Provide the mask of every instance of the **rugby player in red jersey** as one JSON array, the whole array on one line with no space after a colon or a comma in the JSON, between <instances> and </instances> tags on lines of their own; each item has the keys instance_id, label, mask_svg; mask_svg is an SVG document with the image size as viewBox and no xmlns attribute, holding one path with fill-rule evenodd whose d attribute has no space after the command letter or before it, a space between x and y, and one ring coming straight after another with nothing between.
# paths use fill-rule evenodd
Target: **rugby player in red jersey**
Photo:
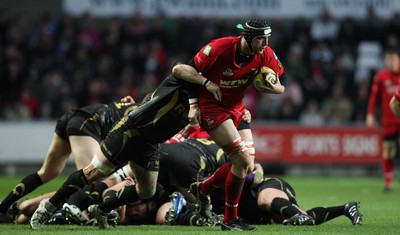
<instances>
[{"instance_id":1,"label":"rugby player in red jersey","mask_svg":"<svg viewBox=\"0 0 400 235\"><path fill-rule=\"evenodd\" d=\"M367 115L366 116L366 125L369 127L374 127L378 126L375 116L378 106L380 109L380 122L382 129L383 139L382 162L383 172L385 183L384 191L388 192L392 191L393 169L393 162L396 155L398 142L397 143L400 132L400 121L391 110L389 106L390 101L398 88L400 88L400 62L399 51L392 49L385 51L384 62L386 67L378 72L375 77L369 98Z\"/></svg>"},{"instance_id":2,"label":"rugby player in red jersey","mask_svg":"<svg viewBox=\"0 0 400 235\"><path fill-rule=\"evenodd\" d=\"M206 130L212 138L225 152L232 161L220 167L215 174L203 182L191 184L191 191L197 198L201 214L206 217L210 215L210 204L208 196L215 188L225 187L225 205L224 221L221 225L223 230L255 230L256 228L247 224L239 219L237 209L246 174L253 170L255 153L252 134L250 126L238 132L237 128L242 119L245 108L243 100L246 88L252 83L252 78L256 70L262 66L266 66L274 70L279 78L276 83L267 82L267 86L260 88L262 92L275 93L282 93L284 89L279 80L283 78L284 69L275 53L268 45L268 40L272 32L269 23L263 19L256 17L250 19L243 25L237 25L244 31L240 37L235 36L219 38L212 41L203 47L188 64L179 64L173 67L173 72L185 78L191 78L204 86L199 89L198 100L190 100L191 107L198 105L199 110L192 108L189 113L189 120L195 123L199 120L202 128ZM220 92L210 92L219 88Z\"/></svg>"}]
</instances>

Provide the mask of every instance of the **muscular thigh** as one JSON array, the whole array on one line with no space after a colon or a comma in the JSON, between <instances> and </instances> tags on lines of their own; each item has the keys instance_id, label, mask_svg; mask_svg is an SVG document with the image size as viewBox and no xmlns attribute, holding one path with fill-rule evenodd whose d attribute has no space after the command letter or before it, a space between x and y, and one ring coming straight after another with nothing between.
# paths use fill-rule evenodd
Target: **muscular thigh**
<instances>
[{"instance_id":1,"label":"muscular thigh","mask_svg":"<svg viewBox=\"0 0 400 235\"><path fill-rule=\"evenodd\" d=\"M232 120L231 119L227 119L218 126L211 130L209 132L212 138L218 146L223 147L227 146L233 143L236 139L240 138L239 132L237 130Z\"/></svg>"},{"instance_id":2,"label":"muscular thigh","mask_svg":"<svg viewBox=\"0 0 400 235\"><path fill-rule=\"evenodd\" d=\"M64 168L67 161L71 152L70 145L63 139L55 133L53 136L52 141L49 148L42 166L38 173L42 176L42 180L46 182L59 175Z\"/></svg>"},{"instance_id":3,"label":"muscular thigh","mask_svg":"<svg viewBox=\"0 0 400 235\"><path fill-rule=\"evenodd\" d=\"M94 156L100 149L100 145L98 141L90 136L69 136L73 156L74 158L77 169L81 169L86 166L90 163Z\"/></svg>"}]
</instances>

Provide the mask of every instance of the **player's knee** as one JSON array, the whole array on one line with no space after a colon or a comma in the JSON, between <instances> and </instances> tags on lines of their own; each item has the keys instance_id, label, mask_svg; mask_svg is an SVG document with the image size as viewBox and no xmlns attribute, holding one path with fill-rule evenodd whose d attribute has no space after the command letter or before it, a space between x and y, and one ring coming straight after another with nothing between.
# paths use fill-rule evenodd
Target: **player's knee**
<instances>
[{"instance_id":1,"label":"player's knee","mask_svg":"<svg viewBox=\"0 0 400 235\"><path fill-rule=\"evenodd\" d=\"M47 170L42 170L42 169L37 172L39 176L43 183L46 183L52 180L57 177L61 174L61 170L57 169L59 168L53 168L55 169Z\"/></svg>"},{"instance_id":2,"label":"player's knee","mask_svg":"<svg viewBox=\"0 0 400 235\"><path fill-rule=\"evenodd\" d=\"M116 168L113 166L111 166L104 163L100 161L96 153L92 160L90 164L100 172L104 175L108 175Z\"/></svg>"},{"instance_id":3,"label":"player's knee","mask_svg":"<svg viewBox=\"0 0 400 235\"><path fill-rule=\"evenodd\" d=\"M224 152L229 156L232 161L233 164L242 165L249 165L253 159L251 157L250 159L250 154L248 150L247 145L242 139L243 138L239 137L223 148Z\"/></svg>"}]
</instances>

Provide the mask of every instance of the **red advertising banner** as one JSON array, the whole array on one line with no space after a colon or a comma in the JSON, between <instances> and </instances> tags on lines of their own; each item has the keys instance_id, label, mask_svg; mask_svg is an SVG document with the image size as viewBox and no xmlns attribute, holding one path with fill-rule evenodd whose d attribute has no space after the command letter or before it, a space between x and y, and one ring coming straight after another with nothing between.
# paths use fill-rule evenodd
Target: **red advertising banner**
<instances>
[{"instance_id":1,"label":"red advertising banner","mask_svg":"<svg viewBox=\"0 0 400 235\"><path fill-rule=\"evenodd\" d=\"M380 129L376 128L354 127L312 127L290 126L279 126L275 127L263 125L252 125L256 154L256 162L264 162L288 164L292 163L299 164L379 164L381 160L382 139Z\"/></svg>"}]
</instances>

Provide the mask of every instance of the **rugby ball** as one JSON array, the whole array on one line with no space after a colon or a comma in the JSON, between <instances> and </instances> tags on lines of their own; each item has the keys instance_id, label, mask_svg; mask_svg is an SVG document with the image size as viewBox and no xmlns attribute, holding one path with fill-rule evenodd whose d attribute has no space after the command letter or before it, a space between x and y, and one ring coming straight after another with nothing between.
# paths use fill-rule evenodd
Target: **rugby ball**
<instances>
[{"instance_id":1,"label":"rugby ball","mask_svg":"<svg viewBox=\"0 0 400 235\"><path fill-rule=\"evenodd\" d=\"M277 76L275 72L275 71L268 67L264 66L263 66L259 69L258 69L253 77L253 84L256 89L257 89L261 86L269 86L269 83L265 81L267 81L267 80L272 84L276 84L277 80Z\"/></svg>"}]
</instances>

